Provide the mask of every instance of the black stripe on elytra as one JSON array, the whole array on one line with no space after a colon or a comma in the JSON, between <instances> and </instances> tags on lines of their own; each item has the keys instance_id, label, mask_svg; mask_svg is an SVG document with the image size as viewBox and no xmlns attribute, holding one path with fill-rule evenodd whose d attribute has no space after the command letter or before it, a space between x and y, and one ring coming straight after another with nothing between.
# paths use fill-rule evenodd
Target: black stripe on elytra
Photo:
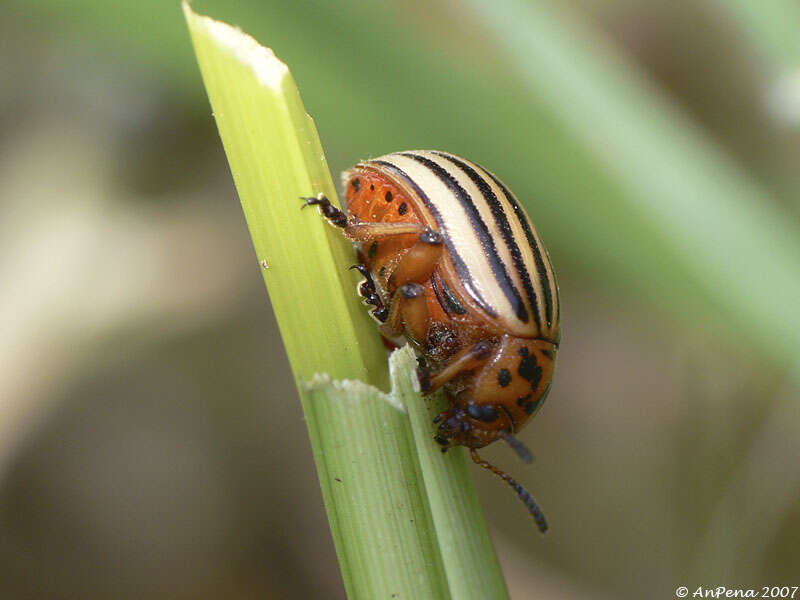
<instances>
[{"instance_id":1,"label":"black stripe on elytra","mask_svg":"<svg viewBox=\"0 0 800 600\"><path fill-rule=\"evenodd\" d=\"M452 312L461 315L466 313L467 311L459 301L458 299L443 279L441 280L442 292Z\"/></svg>"},{"instance_id":2,"label":"black stripe on elytra","mask_svg":"<svg viewBox=\"0 0 800 600\"><path fill-rule=\"evenodd\" d=\"M497 197L485 178L469 165L454 156L440 152L434 151L433 153L449 161L461 169L478 188L490 209L496 224L510 253L514 267L520 277L534 314L534 318L539 330L542 328L538 305L538 299L532 285L529 273L515 238L506 213ZM527 310L521 321L528 322Z\"/></svg>"},{"instance_id":3,"label":"black stripe on elytra","mask_svg":"<svg viewBox=\"0 0 800 600\"><path fill-rule=\"evenodd\" d=\"M456 197L464 208L470 220L473 229L478 237L481 247L486 254L495 279L511 305L517 317L523 322L527 322L528 316L525 306L504 265L497 252L493 237L470 196L460 185L450 173L436 162L422 156L411 153L400 153L400 155L415 160L427 168L443 182Z\"/></svg>"},{"instance_id":4,"label":"black stripe on elytra","mask_svg":"<svg viewBox=\"0 0 800 600\"><path fill-rule=\"evenodd\" d=\"M473 284L472 276L467 266L452 244L440 212L427 195L411 177L401 169L390 162L381 160L371 160L368 164L380 165L405 181L420 199L433 216L443 235L444 241L458 275L467 291L479 307L491 317L498 317L497 313L483 298Z\"/></svg>"},{"instance_id":5,"label":"black stripe on elytra","mask_svg":"<svg viewBox=\"0 0 800 600\"><path fill-rule=\"evenodd\" d=\"M482 168L492 179L504 193L514 212L522 226L533 253L537 271L544 293L546 316L548 328L552 327L554 306L550 287L552 283L548 275L541 250L537 242L524 212L523 212L516 199L507 187L495 176L487 170Z\"/></svg>"},{"instance_id":6,"label":"black stripe on elytra","mask_svg":"<svg viewBox=\"0 0 800 600\"><path fill-rule=\"evenodd\" d=\"M430 282L438 302L446 315L450 316L450 312L441 292L437 281L437 277L435 273L431 275Z\"/></svg>"}]
</instances>

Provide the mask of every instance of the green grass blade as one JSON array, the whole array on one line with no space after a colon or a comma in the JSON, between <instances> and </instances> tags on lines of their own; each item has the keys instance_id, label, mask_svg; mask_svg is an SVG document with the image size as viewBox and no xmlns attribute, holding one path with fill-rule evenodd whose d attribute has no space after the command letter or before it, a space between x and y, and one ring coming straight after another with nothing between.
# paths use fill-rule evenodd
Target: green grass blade
<instances>
[{"instance_id":1,"label":"green grass blade","mask_svg":"<svg viewBox=\"0 0 800 600\"><path fill-rule=\"evenodd\" d=\"M351 378L386 387L388 382L383 349L371 323L352 296L356 277L346 269L354 262L352 248L340 235L323 222L315 209L301 211L300 196L315 196L322 191L335 203L337 196L314 123L305 110L295 82L287 67L250 37L223 23L194 14L185 4L185 10L202 74L256 251L270 297L296 378L310 379L316 372L325 372L337 379Z\"/></svg>"},{"instance_id":2,"label":"green grass blade","mask_svg":"<svg viewBox=\"0 0 800 600\"><path fill-rule=\"evenodd\" d=\"M286 66L248 36L227 25L195 14L184 4L184 9L205 83L259 259L292 367L299 385L326 506L347 592L350 598L505 598L505 587L463 459L453 454L423 478L420 471L430 467L430 452L439 452L431 440L430 423L414 418L414 430L400 402L356 378L381 386L387 379L386 354L375 329L353 291L354 278L346 271L353 259L352 248L313 211L301 212L298 197L323 191L333 200L336 196L314 124L306 113L294 82ZM409 389L415 362L406 350L407 361L393 370L393 378L410 406L422 406L421 400ZM468 507L449 516L443 513L445 491L448 502ZM474 577L475 563L490 574ZM438 535L446 541L441 552Z\"/></svg>"},{"instance_id":3,"label":"green grass blade","mask_svg":"<svg viewBox=\"0 0 800 600\"><path fill-rule=\"evenodd\" d=\"M799 346L798 313L795 309L800 232L746 172L733 162L627 59L598 32L547 3L470 1L459 13L470 33L491 50L449 57L455 41L460 49L475 49L455 31L439 45L422 43L388 5L347 0L335 3L313 0L291 5L244 0L218 7L223 13L277 41L304 79L304 90L331 143L338 146L343 166L365 156L412 147L438 147L471 157L495 171L520 196L545 239L557 268L600 279L608 289L670 318L681 336L710 331L753 350L766 361L784 366ZM194 101L194 81L186 76L187 57L178 27L168 25L179 16L156 0L120 1L110 23L99 0L25 2L10 5L61 26L68 22L71 30L90 39L99 37ZM780 56L792 56L791 0L781 0L768 8L754 0L734 0L731 11L755 11L761 33L780 37ZM779 104L796 115L796 94L790 89L776 95ZM787 15L779 31L766 30L782 10ZM343 84L342 73L351 73L354 66L369 77L354 77ZM730 262L724 274L718 265L705 272L708 260ZM730 275L737 258L741 256L740 275ZM483 40L486 29L495 32L494 40ZM748 225L747 213L756 213L757 219Z\"/></svg>"},{"instance_id":4,"label":"green grass blade","mask_svg":"<svg viewBox=\"0 0 800 600\"><path fill-rule=\"evenodd\" d=\"M393 391L406 407L411 421L426 490L452 597L459 600L501 600L508 597L508 592L477 497L463 449L459 447L451 449L445 455L431 440L435 432L432 420L448 404L441 394L422 399L412 386L412 379L407 375L416 368L416 358L408 346L393 353L390 360ZM539 535L533 523L529 521L530 535Z\"/></svg>"},{"instance_id":5,"label":"green grass blade","mask_svg":"<svg viewBox=\"0 0 800 600\"><path fill-rule=\"evenodd\" d=\"M416 453L406 414L374 387L352 381L332 382L326 377L317 377L313 384L306 387L306 406L311 435L323 450L317 454L320 477L326 477L323 486L328 492L331 525L336 539L340 564L349 599L414 598L446 599L450 598L437 541L416 457Z\"/></svg>"}]
</instances>

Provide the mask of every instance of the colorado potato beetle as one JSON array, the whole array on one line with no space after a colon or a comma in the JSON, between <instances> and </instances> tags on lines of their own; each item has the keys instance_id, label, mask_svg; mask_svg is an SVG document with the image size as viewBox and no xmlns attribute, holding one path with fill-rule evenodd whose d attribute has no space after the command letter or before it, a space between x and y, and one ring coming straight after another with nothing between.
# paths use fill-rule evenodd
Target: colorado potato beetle
<instances>
[{"instance_id":1,"label":"colorado potato beetle","mask_svg":"<svg viewBox=\"0 0 800 600\"><path fill-rule=\"evenodd\" d=\"M513 436L539 410L550 389L560 337L559 294L555 274L547 252L530 219L510 190L495 175L472 162L448 153L436 151L397 152L359 163L342 175L346 193L346 213L332 205L323 195L305 199L305 205L317 205L325 218L356 244L360 264L354 266L364 275L357 289L380 325L381 334L391 340L404 337L417 349L421 362L418 374L423 394L444 387L452 406L436 418L438 433L434 440L445 450L455 445L467 446L474 461L505 479L524 501L542 531L548 529L544 516L529 493L510 477L478 456L477 450L500 438L508 442L524 460L531 460L527 448Z\"/></svg>"}]
</instances>

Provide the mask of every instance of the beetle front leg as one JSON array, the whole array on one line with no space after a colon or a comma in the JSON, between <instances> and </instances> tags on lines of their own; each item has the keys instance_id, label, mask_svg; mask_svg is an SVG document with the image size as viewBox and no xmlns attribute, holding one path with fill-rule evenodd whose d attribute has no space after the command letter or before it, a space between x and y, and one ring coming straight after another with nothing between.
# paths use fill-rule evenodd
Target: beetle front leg
<instances>
[{"instance_id":1,"label":"beetle front leg","mask_svg":"<svg viewBox=\"0 0 800 600\"><path fill-rule=\"evenodd\" d=\"M332 204L322 192L316 198L312 197L301 197L305 202L301 208L315 205L319 206L321 214L333 225L341 228L345 228L347 224L347 215L341 210Z\"/></svg>"},{"instance_id":2,"label":"beetle front leg","mask_svg":"<svg viewBox=\"0 0 800 600\"><path fill-rule=\"evenodd\" d=\"M375 306L370 312L372 316L381 323L385 323L389 315L389 308L384 305L383 301L378 293L372 276L368 268L362 264L352 265L351 269L357 269L361 274L365 278L358 283L357 290L362 299L368 304Z\"/></svg>"},{"instance_id":3,"label":"beetle front leg","mask_svg":"<svg viewBox=\"0 0 800 600\"><path fill-rule=\"evenodd\" d=\"M308 206L318 206L322 215L334 226L342 228L346 237L357 242L370 242L400 235L418 234L423 235L427 232L440 235L421 223L409 222L385 223L360 221L354 216L348 218L345 212L334 206L324 194L320 193L317 197L300 197L305 201L301 208Z\"/></svg>"}]
</instances>

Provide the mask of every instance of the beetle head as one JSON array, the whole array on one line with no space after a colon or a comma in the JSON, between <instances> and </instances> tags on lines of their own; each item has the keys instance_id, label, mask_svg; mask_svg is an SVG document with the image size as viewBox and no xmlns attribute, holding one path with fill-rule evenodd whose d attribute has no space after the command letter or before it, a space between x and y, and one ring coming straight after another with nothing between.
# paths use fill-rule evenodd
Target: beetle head
<instances>
[{"instance_id":1,"label":"beetle head","mask_svg":"<svg viewBox=\"0 0 800 600\"><path fill-rule=\"evenodd\" d=\"M473 449L481 448L501 437L501 430L490 428L470 414L467 409L456 405L452 410L447 411L436 417L439 424L437 435L435 439L437 443L441 445L444 450L453 446L463 446Z\"/></svg>"}]
</instances>

